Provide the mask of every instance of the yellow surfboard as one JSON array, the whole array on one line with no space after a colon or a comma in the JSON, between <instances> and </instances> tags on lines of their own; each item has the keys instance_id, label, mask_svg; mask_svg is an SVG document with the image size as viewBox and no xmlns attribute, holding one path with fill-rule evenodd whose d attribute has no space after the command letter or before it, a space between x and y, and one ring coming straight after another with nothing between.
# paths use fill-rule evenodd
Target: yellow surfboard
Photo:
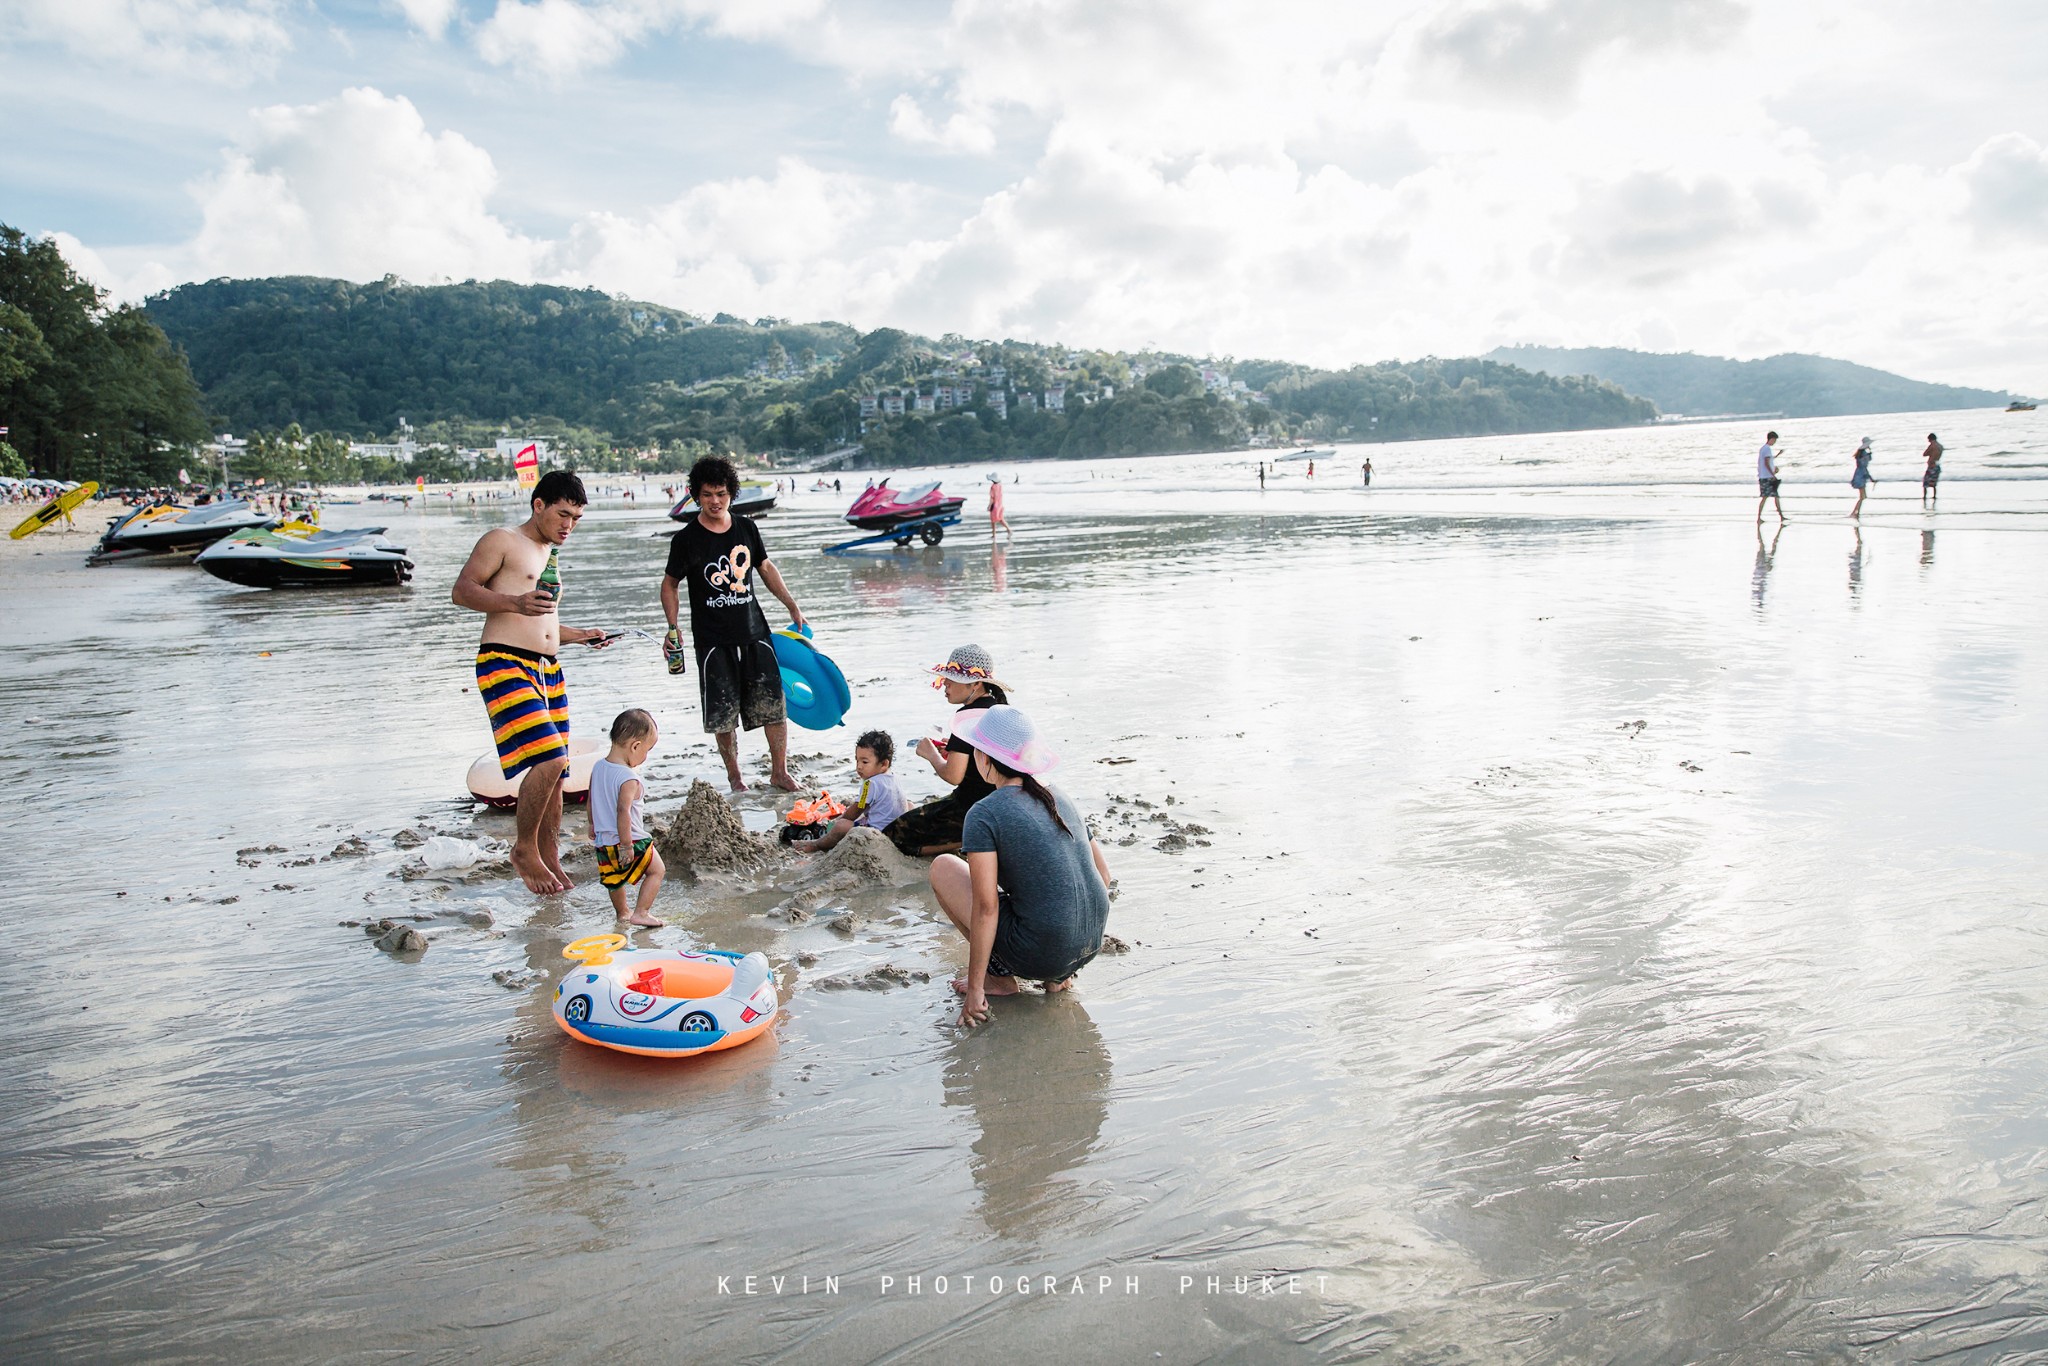
<instances>
[{"instance_id":1,"label":"yellow surfboard","mask_svg":"<svg viewBox=\"0 0 2048 1366\"><path fill-rule=\"evenodd\" d=\"M22 539L47 526L60 518L68 519L73 510L96 495L99 487L95 481L86 481L76 488L63 492L42 506L11 530L11 539Z\"/></svg>"}]
</instances>

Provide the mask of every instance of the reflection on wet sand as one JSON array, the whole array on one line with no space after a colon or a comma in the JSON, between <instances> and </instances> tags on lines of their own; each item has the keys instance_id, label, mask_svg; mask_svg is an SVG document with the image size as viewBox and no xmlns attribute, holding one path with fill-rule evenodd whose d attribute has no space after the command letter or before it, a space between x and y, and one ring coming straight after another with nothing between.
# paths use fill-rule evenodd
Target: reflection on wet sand
<instances>
[{"instance_id":1,"label":"reflection on wet sand","mask_svg":"<svg viewBox=\"0 0 2048 1366\"><path fill-rule=\"evenodd\" d=\"M908 550L879 550L864 554L846 553L834 558L849 561L846 579L863 609L873 611L892 611L920 598L943 602L965 579L966 563L963 556L940 547L926 546Z\"/></svg>"},{"instance_id":2,"label":"reflection on wet sand","mask_svg":"<svg viewBox=\"0 0 2048 1366\"><path fill-rule=\"evenodd\" d=\"M1056 1179L1077 1169L1097 1143L1106 1114L1112 1067L1110 1055L1084 1004L1072 993L1049 997L1029 992L1006 1001L1000 1029L983 1028L962 1033L949 1046L944 1069L944 1104L970 1110L977 1130L969 1166L981 1194L979 1214L991 1233L1015 1237L1033 1236L1075 1216L1079 1178Z\"/></svg>"},{"instance_id":3,"label":"reflection on wet sand","mask_svg":"<svg viewBox=\"0 0 2048 1366\"><path fill-rule=\"evenodd\" d=\"M1781 522L1774 528L1767 547L1761 523L1757 528L1757 547L1752 579L1752 599L1755 607L1759 612L1764 608L1767 587L1779 540L1783 533L1785 524Z\"/></svg>"}]
</instances>

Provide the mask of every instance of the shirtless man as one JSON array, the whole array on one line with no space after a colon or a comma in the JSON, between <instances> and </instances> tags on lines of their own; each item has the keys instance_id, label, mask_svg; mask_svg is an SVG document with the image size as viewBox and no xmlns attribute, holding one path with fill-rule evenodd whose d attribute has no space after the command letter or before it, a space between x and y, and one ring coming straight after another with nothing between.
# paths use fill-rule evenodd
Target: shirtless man
<instances>
[{"instance_id":1,"label":"shirtless man","mask_svg":"<svg viewBox=\"0 0 2048 1366\"><path fill-rule=\"evenodd\" d=\"M1922 483L1923 495L1923 508L1927 506L1930 498L1938 500L1938 483L1941 471L1940 463L1944 450L1935 433L1929 432L1928 443L1923 455L1926 465Z\"/></svg>"},{"instance_id":2,"label":"shirtless man","mask_svg":"<svg viewBox=\"0 0 2048 1366\"><path fill-rule=\"evenodd\" d=\"M573 885L560 866L558 841L562 780L568 765L569 720L565 686L556 656L560 643L588 643L597 649L609 642L602 630L562 626L556 612L561 590L557 555L584 513L587 497L580 479L570 471L552 471L542 477L532 494L528 521L515 528L489 530L478 542L458 576L451 595L454 605L486 615L476 662L477 687L486 707L503 771L508 779L524 774L518 795L512 864L528 888L539 895L567 891Z\"/></svg>"}]
</instances>

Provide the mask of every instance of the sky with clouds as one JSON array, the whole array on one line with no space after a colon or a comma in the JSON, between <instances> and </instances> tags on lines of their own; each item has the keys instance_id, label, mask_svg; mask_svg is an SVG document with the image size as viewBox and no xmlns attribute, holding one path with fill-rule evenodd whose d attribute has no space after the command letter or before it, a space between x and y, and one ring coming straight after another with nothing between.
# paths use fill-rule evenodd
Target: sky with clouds
<instances>
[{"instance_id":1,"label":"sky with clouds","mask_svg":"<svg viewBox=\"0 0 2048 1366\"><path fill-rule=\"evenodd\" d=\"M1338 365L1536 342L1757 356L1811 350L1934 379L2048 392L2048 7L2035 0L1861 0L1350 0L890 0L4 0L0 19L0 221L59 239L79 267L125 299L198 278L286 273L429 281L495 277L592 286L685 309Z\"/></svg>"}]
</instances>

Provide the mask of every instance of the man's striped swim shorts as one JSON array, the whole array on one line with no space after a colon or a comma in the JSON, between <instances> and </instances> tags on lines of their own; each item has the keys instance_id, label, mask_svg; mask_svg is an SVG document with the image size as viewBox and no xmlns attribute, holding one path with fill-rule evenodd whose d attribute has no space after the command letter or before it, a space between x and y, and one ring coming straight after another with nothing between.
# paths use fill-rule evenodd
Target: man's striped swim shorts
<instances>
[{"instance_id":1,"label":"man's striped swim shorts","mask_svg":"<svg viewBox=\"0 0 2048 1366\"><path fill-rule=\"evenodd\" d=\"M476 658L476 684L486 706L503 774L509 779L537 764L567 756L570 727L565 684L557 659L508 645L485 644Z\"/></svg>"}]
</instances>

